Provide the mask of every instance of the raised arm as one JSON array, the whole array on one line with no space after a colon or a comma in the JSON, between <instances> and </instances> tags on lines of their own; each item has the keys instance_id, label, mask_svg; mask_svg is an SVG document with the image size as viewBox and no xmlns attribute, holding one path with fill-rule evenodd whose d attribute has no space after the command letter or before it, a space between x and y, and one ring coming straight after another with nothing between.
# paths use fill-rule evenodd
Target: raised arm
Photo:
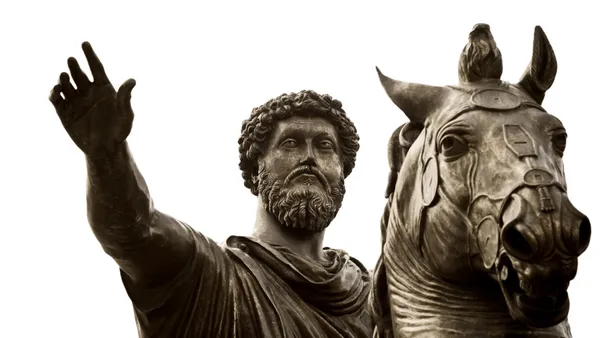
<instances>
[{"instance_id":1,"label":"raised arm","mask_svg":"<svg viewBox=\"0 0 600 338\"><path fill-rule=\"evenodd\" d=\"M154 209L147 186L132 157L125 141L131 130L133 119L133 113L130 102L131 92L136 82L132 79L128 80L116 92L105 73L103 66L88 42L82 46L95 81L90 81L78 64L75 58L68 58L69 71L77 88L73 86L67 73L60 74L59 84L54 87L49 98L53 104L64 127L74 142L86 155L88 174L88 219L95 234L104 249L118 264L134 283L147 284L158 284L168 280L178 273L191 258L196 249L193 231L186 225Z\"/></svg>"},{"instance_id":2,"label":"raised arm","mask_svg":"<svg viewBox=\"0 0 600 338\"><path fill-rule=\"evenodd\" d=\"M112 257L134 282L148 282L154 284L159 284L168 280L178 273L194 252L194 235L188 226L154 208L147 186L130 153L125 141L110 158L99 158L87 157L88 178L87 197L88 219L94 233L106 253Z\"/></svg>"}]
</instances>

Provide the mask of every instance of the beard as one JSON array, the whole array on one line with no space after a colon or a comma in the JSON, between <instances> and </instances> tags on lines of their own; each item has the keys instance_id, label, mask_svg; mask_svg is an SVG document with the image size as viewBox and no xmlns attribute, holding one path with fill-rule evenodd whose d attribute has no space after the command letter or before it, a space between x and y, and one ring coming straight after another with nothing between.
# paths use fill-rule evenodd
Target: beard
<instances>
[{"instance_id":1,"label":"beard","mask_svg":"<svg viewBox=\"0 0 600 338\"><path fill-rule=\"evenodd\" d=\"M326 229L337 214L342 202L345 191L345 187L343 178L335 184L328 184L324 176L314 168L300 167L291 172L284 180L277 180L274 175L265 171L259 174L259 180L258 191L265 205L265 209L279 221L285 228L314 232L320 232ZM314 173L323 187L290 184L292 180L300 174L309 172Z\"/></svg>"}]
</instances>

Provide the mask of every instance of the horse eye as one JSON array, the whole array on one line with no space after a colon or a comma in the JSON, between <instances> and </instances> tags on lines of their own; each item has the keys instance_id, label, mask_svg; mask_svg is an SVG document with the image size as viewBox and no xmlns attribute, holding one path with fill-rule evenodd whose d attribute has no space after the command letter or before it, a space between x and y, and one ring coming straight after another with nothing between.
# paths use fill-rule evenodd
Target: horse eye
<instances>
[{"instance_id":1,"label":"horse eye","mask_svg":"<svg viewBox=\"0 0 600 338\"><path fill-rule=\"evenodd\" d=\"M561 132L557 132L557 133L553 135L552 140L553 145L555 150L561 155L563 154L566 148L567 134L563 131Z\"/></svg>"},{"instance_id":2,"label":"horse eye","mask_svg":"<svg viewBox=\"0 0 600 338\"><path fill-rule=\"evenodd\" d=\"M442 139L441 144L442 155L446 157L447 160L454 160L468 152L468 146L466 142L461 138L457 136L453 135L449 135Z\"/></svg>"}]
</instances>

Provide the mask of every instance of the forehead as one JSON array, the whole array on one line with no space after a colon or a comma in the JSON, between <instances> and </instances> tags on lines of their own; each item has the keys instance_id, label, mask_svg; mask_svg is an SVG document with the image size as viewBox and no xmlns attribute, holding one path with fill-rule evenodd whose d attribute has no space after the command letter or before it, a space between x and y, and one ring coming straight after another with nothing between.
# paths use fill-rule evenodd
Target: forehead
<instances>
[{"instance_id":1,"label":"forehead","mask_svg":"<svg viewBox=\"0 0 600 338\"><path fill-rule=\"evenodd\" d=\"M282 135L292 133L299 133L304 134L307 136L311 136L323 134L327 134L333 137L336 137L336 129L333 124L324 118L320 117L311 117L295 116L277 122L273 131L273 136L276 138Z\"/></svg>"},{"instance_id":2,"label":"forehead","mask_svg":"<svg viewBox=\"0 0 600 338\"><path fill-rule=\"evenodd\" d=\"M557 128L563 128L561 121L556 117L548 113L535 108L528 108L519 110L504 112L498 112L478 110L471 111L461 114L448 123L447 126L456 125L464 125L472 127L476 131L484 132L492 127L500 126L506 124L513 124L520 125L524 128L533 131L538 130L540 131Z\"/></svg>"}]
</instances>

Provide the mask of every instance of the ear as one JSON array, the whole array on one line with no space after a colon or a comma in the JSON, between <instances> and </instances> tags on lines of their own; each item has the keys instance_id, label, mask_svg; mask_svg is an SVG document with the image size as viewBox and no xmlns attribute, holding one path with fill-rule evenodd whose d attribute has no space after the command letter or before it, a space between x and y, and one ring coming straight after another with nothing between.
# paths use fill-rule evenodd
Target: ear
<instances>
[{"instance_id":1,"label":"ear","mask_svg":"<svg viewBox=\"0 0 600 338\"><path fill-rule=\"evenodd\" d=\"M535 28L532 58L529 65L518 84L540 105L545 97L545 92L553 85L557 71L557 61L552 47L546 35L540 26L536 26Z\"/></svg>"},{"instance_id":2,"label":"ear","mask_svg":"<svg viewBox=\"0 0 600 338\"><path fill-rule=\"evenodd\" d=\"M401 109L404 114L412 121L424 122L430 115L434 113L439 106L443 104L447 96L451 91L447 88L413 83L396 80L386 76L376 67L377 72L381 83L388 96L397 107Z\"/></svg>"},{"instance_id":3,"label":"ear","mask_svg":"<svg viewBox=\"0 0 600 338\"><path fill-rule=\"evenodd\" d=\"M408 151L423 129L423 123L411 121L400 126L394 131L388 142L388 162L390 169L385 197L388 198L394 191L397 181L398 174Z\"/></svg>"}]
</instances>

